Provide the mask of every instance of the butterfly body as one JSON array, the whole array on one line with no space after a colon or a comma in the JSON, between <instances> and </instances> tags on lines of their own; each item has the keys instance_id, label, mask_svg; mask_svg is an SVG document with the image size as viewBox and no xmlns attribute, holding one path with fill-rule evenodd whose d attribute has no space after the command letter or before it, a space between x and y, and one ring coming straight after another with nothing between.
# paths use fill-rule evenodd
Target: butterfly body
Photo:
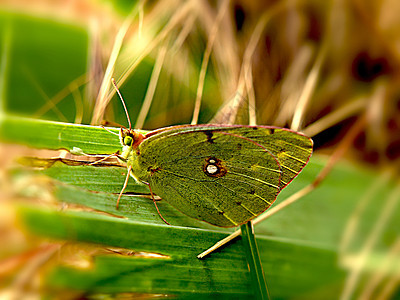
<instances>
[{"instance_id":1,"label":"butterfly body","mask_svg":"<svg viewBox=\"0 0 400 300\"><path fill-rule=\"evenodd\" d=\"M286 129L268 126L214 125L183 125L159 129L143 135L130 129L121 129L120 138L123 148L121 156L125 159L128 166L132 171L132 176L137 180L148 184L153 192L187 215L220 227L232 227L240 225L256 217L268 208L275 200L278 194L302 169L307 163L312 152L312 140L302 134Z\"/></svg>"}]
</instances>

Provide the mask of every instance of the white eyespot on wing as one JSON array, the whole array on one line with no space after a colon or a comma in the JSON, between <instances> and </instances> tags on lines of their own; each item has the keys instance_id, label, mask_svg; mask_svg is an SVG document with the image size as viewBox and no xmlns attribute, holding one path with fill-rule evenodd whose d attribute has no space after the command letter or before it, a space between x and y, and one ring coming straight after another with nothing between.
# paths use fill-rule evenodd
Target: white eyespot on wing
<instances>
[{"instance_id":1,"label":"white eyespot on wing","mask_svg":"<svg viewBox=\"0 0 400 300\"><path fill-rule=\"evenodd\" d=\"M208 164L210 165L207 165L206 169L207 173L211 174L212 175L218 173L219 171L218 167L212 164Z\"/></svg>"}]
</instances>

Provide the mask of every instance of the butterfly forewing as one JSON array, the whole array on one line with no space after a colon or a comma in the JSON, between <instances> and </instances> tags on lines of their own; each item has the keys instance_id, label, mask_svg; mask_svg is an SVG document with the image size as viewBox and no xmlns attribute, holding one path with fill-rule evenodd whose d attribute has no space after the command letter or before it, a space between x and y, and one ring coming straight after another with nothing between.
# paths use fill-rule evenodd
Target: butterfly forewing
<instances>
[{"instance_id":1,"label":"butterfly forewing","mask_svg":"<svg viewBox=\"0 0 400 300\"><path fill-rule=\"evenodd\" d=\"M279 191L297 175L307 162L312 150L312 143L310 139L300 134L287 130L270 127L232 126L203 126L179 126L153 132L140 144L137 159L137 175L139 179L149 183L153 192L187 215L218 226L229 227L239 225L257 216L269 207L275 199Z\"/></svg>"},{"instance_id":2,"label":"butterfly forewing","mask_svg":"<svg viewBox=\"0 0 400 300\"><path fill-rule=\"evenodd\" d=\"M147 180L155 193L189 216L220 226L235 226L255 217L263 211L273 202L279 189L280 168L275 158L265 148L263 152L258 151L260 146L248 140L221 132L215 132L210 140L210 131L203 132L187 132L166 136L159 140L161 147L157 148L157 143L151 142L140 149L141 165L154 170Z\"/></svg>"},{"instance_id":3,"label":"butterfly forewing","mask_svg":"<svg viewBox=\"0 0 400 300\"><path fill-rule=\"evenodd\" d=\"M313 143L311 139L300 133L282 128L270 126L252 126L230 125L181 125L158 130L150 133L150 140L166 137L186 131L192 132L203 131L212 131L214 132L221 131L250 139L266 148L271 153L275 156L281 166L282 172L280 188L283 188L295 178L308 162L313 150Z\"/></svg>"}]
</instances>

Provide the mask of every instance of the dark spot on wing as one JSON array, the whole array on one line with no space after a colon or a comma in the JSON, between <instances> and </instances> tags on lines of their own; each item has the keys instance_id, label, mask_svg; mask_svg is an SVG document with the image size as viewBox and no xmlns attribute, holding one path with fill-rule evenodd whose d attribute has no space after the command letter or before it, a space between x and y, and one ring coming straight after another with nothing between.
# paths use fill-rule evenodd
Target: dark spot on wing
<instances>
[{"instance_id":1,"label":"dark spot on wing","mask_svg":"<svg viewBox=\"0 0 400 300\"><path fill-rule=\"evenodd\" d=\"M237 205L241 205L242 203L239 201L236 202Z\"/></svg>"},{"instance_id":2,"label":"dark spot on wing","mask_svg":"<svg viewBox=\"0 0 400 300\"><path fill-rule=\"evenodd\" d=\"M280 147L278 148L277 146L276 154L278 155L282 153L282 152L286 152L286 149L282 148L284 147Z\"/></svg>"},{"instance_id":3,"label":"dark spot on wing","mask_svg":"<svg viewBox=\"0 0 400 300\"><path fill-rule=\"evenodd\" d=\"M253 189L252 189L247 193L251 194L255 194L255 190Z\"/></svg>"},{"instance_id":4,"label":"dark spot on wing","mask_svg":"<svg viewBox=\"0 0 400 300\"><path fill-rule=\"evenodd\" d=\"M223 162L219 159L215 157L210 157L206 158L205 163L203 166L203 170L206 175L212 177L223 177L228 172L227 168L223 165Z\"/></svg>"},{"instance_id":5,"label":"dark spot on wing","mask_svg":"<svg viewBox=\"0 0 400 300\"><path fill-rule=\"evenodd\" d=\"M207 142L212 143L214 143L213 134L213 132L209 130L205 131L204 132L207 137Z\"/></svg>"},{"instance_id":6,"label":"dark spot on wing","mask_svg":"<svg viewBox=\"0 0 400 300\"><path fill-rule=\"evenodd\" d=\"M226 212L223 211L218 211L219 214L222 215Z\"/></svg>"},{"instance_id":7,"label":"dark spot on wing","mask_svg":"<svg viewBox=\"0 0 400 300\"><path fill-rule=\"evenodd\" d=\"M157 172L161 170L161 167L155 167L157 168L152 167L148 167L147 172L148 170L151 174L152 175Z\"/></svg>"},{"instance_id":8,"label":"dark spot on wing","mask_svg":"<svg viewBox=\"0 0 400 300\"><path fill-rule=\"evenodd\" d=\"M241 150L242 149L242 145L243 144L239 143L237 145L237 150Z\"/></svg>"}]
</instances>

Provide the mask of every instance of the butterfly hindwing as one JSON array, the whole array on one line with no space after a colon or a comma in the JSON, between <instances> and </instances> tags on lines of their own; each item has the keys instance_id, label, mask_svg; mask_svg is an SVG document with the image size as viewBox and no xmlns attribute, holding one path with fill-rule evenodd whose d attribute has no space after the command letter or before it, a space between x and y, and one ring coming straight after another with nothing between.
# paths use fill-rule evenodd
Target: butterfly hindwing
<instances>
[{"instance_id":1,"label":"butterfly hindwing","mask_svg":"<svg viewBox=\"0 0 400 300\"><path fill-rule=\"evenodd\" d=\"M287 129L270 127L265 126L251 127L239 127L234 129L234 131L241 135L254 141L265 147L275 156L279 163L282 169L281 186L281 190L295 178L308 162L312 152L313 144L311 139L301 134Z\"/></svg>"},{"instance_id":2,"label":"butterfly hindwing","mask_svg":"<svg viewBox=\"0 0 400 300\"><path fill-rule=\"evenodd\" d=\"M273 203L279 191L297 175L304 166L311 154L312 142L307 138L297 133L287 130L270 127L232 126L179 126L150 133L148 138L139 145L136 166L136 176L141 180L149 183L153 192L187 215L221 227L230 227L242 224L263 212Z\"/></svg>"}]
</instances>

